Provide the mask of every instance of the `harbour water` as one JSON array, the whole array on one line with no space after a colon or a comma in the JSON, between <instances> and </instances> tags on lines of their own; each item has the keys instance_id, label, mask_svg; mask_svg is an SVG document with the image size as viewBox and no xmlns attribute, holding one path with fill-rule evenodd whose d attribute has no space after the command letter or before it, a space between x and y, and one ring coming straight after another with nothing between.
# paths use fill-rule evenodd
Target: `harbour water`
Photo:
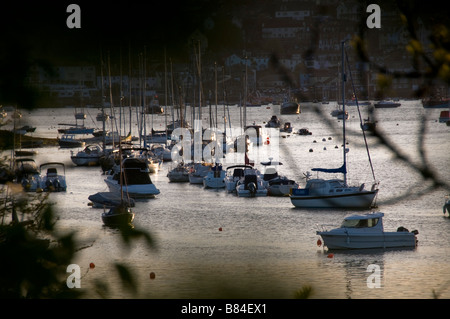
<instances>
[{"instance_id":1,"label":"harbour water","mask_svg":"<svg viewBox=\"0 0 450 319\"><path fill-rule=\"evenodd\" d=\"M321 209L296 209L287 197L240 198L223 190L209 190L187 183L170 183L166 175L170 163L163 163L161 170L150 176L161 192L155 199L136 202L134 226L149 232L155 241L157 249L149 249L144 241L139 240L128 248L123 245L118 231L103 226L101 216L103 210L89 207L88 195L107 190L100 167L75 167L70 159L70 150L53 147L38 150L35 160L39 164L49 161L60 161L66 163L67 193L51 193L50 199L55 205L59 220L57 224L61 232L75 232L80 249L74 262L80 265L83 275L81 285L86 298L100 298L94 282L101 279L110 289L107 298L274 298L291 299L303 286L311 286L313 291L309 298L338 299L346 298L391 299L450 298L450 278L447 273L450 262L450 219L441 212L445 197L450 191L441 188L430 191L432 183L399 159L373 137L367 135L376 180L380 182L376 209L385 213L384 229L394 231L400 226L419 231L417 248L406 250L380 250L337 252L332 254L317 245L319 225L339 226L345 215L356 211ZM247 108L247 123L265 124L275 113L283 122L289 121L295 130L306 126L313 134L308 136L282 133L279 143L280 172L304 185L304 173L315 167L335 168L341 166L342 156L341 122L329 114L337 105L304 103L299 115L279 115L279 105ZM402 101L399 108L374 110L378 127L399 151L417 165L422 165L419 149L422 119L426 128L423 143L427 168L434 170L439 178L448 183L450 176L448 150L450 127L438 122L440 109L424 109L419 101ZM348 182L364 182L371 186L372 176L363 140L356 106L348 106ZM74 123L74 110L68 109L39 109L23 114L22 122L37 127L34 136L57 137L58 123ZM124 289L112 263L121 263L129 266L136 276L137 294ZM231 126L239 126L240 109L236 106L230 106ZM165 115L154 115L149 121L156 130L163 129ZM376 286L370 285L373 272L367 270L370 264L378 266L380 280ZM204 108L204 125L209 122L208 108ZM362 106L362 117L367 118L367 106ZM86 126L98 125L87 118ZM134 121L132 127L136 136L137 127ZM95 269L89 269L90 262L95 264ZM149 273L154 273L156 278L150 279ZM223 107L219 106L219 114L223 114ZM87 109L94 115L98 110ZM320 108L321 113L315 112L314 107Z\"/></svg>"}]
</instances>

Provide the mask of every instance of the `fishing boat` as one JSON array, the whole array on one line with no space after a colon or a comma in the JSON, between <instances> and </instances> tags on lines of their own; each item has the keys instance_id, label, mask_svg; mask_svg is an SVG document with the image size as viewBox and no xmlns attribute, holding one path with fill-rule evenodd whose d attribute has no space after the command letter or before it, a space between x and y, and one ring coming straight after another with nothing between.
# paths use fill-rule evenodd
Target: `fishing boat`
<instances>
[{"instance_id":1,"label":"fishing boat","mask_svg":"<svg viewBox=\"0 0 450 319\"><path fill-rule=\"evenodd\" d=\"M374 182L370 190L366 190L364 183L354 186L349 186L347 182L347 155L348 149L346 145L345 116L343 120L343 163L341 167L333 169L317 168L311 170L324 173L342 174L344 179L319 179L321 178L309 179L309 173L306 179L306 184L304 188L293 189L290 198L291 202L295 207L302 208L340 208L367 209L371 207L378 192L377 183ZM345 73L342 69L342 88L343 110L345 113ZM342 65L345 65L344 54L345 51L344 42L342 42Z\"/></svg>"},{"instance_id":2,"label":"fishing boat","mask_svg":"<svg viewBox=\"0 0 450 319\"><path fill-rule=\"evenodd\" d=\"M225 188L225 181L226 171L223 170L221 164L216 163L216 165L211 167L210 171L208 173L204 179L203 184L205 188Z\"/></svg>"},{"instance_id":3,"label":"fishing boat","mask_svg":"<svg viewBox=\"0 0 450 319\"><path fill-rule=\"evenodd\" d=\"M142 199L153 198L160 193L159 189L153 184L149 174L148 166L145 160L138 158L124 158L119 167L115 167L110 175L104 180L110 191L118 193L122 191L127 193L132 199ZM120 182L121 178L123 181L123 187Z\"/></svg>"},{"instance_id":4,"label":"fishing boat","mask_svg":"<svg viewBox=\"0 0 450 319\"><path fill-rule=\"evenodd\" d=\"M96 166L100 164L100 158L103 154L103 152L100 147L99 145L92 144L88 144L84 149L80 151L75 154L72 150L71 153L71 159L74 164L78 166Z\"/></svg>"},{"instance_id":5,"label":"fishing boat","mask_svg":"<svg viewBox=\"0 0 450 319\"><path fill-rule=\"evenodd\" d=\"M44 191L53 192L65 192L67 189L66 177L65 172L65 164L61 162L48 162L40 165L40 186Z\"/></svg>"},{"instance_id":6,"label":"fishing boat","mask_svg":"<svg viewBox=\"0 0 450 319\"><path fill-rule=\"evenodd\" d=\"M335 229L318 231L315 233L323 239L323 243L329 250L352 249L362 249L407 248L415 248L417 244L417 230L410 231L402 226L398 227L396 231L384 231L383 222L384 213L380 212L373 212L368 214L356 215L351 215L345 218L340 227Z\"/></svg>"},{"instance_id":7,"label":"fishing boat","mask_svg":"<svg viewBox=\"0 0 450 319\"><path fill-rule=\"evenodd\" d=\"M244 169L244 175L236 184L236 192L238 197L260 197L267 196L268 191L265 187L262 179L260 175L258 170L254 169Z\"/></svg>"}]
</instances>

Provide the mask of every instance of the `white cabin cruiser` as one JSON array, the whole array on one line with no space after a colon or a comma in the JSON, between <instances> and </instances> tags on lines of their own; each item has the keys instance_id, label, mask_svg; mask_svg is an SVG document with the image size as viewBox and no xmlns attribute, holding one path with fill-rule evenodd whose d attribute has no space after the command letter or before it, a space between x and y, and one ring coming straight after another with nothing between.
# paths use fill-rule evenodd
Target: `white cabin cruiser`
<instances>
[{"instance_id":1,"label":"white cabin cruiser","mask_svg":"<svg viewBox=\"0 0 450 319\"><path fill-rule=\"evenodd\" d=\"M145 160L140 158L125 158L122 162L123 173L121 175L121 168L115 171L104 180L111 192L120 193L123 188L123 192L128 194L132 199L153 198L160 193L159 189L153 184L149 174L148 166ZM121 179L122 177L123 186L121 186Z\"/></svg>"},{"instance_id":2,"label":"white cabin cruiser","mask_svg":"<svg viewBox=\"0 0 450 319\"><path fill-rule=\"evenodd\" d=\"M353 249L388 248L415 248L417 244L417 237L418 231L414 230L410 232L405 227L399 227L397 231L385 232L383 226L383 221L384 213L380 212L374 212L361 215L353 215L346 217L340 227L328 231L326 230L316 232L323 240L326 247L331 250L336 249Z\"/></svg>"}]
</instances>

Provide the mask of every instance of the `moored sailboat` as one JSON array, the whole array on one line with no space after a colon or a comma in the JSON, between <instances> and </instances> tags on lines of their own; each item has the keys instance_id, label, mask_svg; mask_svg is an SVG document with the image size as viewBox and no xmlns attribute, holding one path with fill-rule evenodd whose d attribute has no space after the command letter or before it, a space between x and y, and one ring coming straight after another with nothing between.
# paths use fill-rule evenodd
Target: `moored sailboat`
<instances>
[{"instance_id":1,"label":"moored sailboat","mask_svg":"<svg viewBox=\"0 0 450 319\"><path fill-rule=\"evenodd\" d=\"M290 199L293 205L300 208L342 208L367 209L371 207L376 196L378 194L377 183L373 184L370 190L364 189L364 183L356 186L349 186L347 183L347 156L345 122L345 116L342 121L343 125L343 163L341 167L333 169L313 168L312 171L327 173L338 173L343 174L343 179L308 179L305 188L293 189ZM342 87L343 111L345 114L345 72L343 66L342 71ZM344 46L345 40L342 43L342 65L345 66L344 53Z\"/></svg>"}]
</instances>

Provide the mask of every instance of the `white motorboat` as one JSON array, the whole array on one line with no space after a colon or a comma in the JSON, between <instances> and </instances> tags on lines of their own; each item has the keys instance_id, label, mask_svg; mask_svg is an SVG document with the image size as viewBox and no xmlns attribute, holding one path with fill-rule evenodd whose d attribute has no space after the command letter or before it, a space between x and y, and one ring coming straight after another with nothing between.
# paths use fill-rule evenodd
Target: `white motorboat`
<instances>
[{"instance_id":1,"label":"white motorboat","mask_svg":"<svg viewBox=\"0 0 450 319\"><path fill-rule=\"evenodd\" d=\"M239 180L244 177L244 171L245 169L249 169L254 170L253 166L247 165L241 164L243 165L235 165L227 167L226 169L225 180L224 178L226 188L228 192L235 192L236 190L236 185Z\"/></svg>"},{"instance_id":2,"label":"white motorboat","mask_svg":"<svg viewBox=\"0 0 450 319\"><path fill-rule=\"evenodd\" d=\"M211 165L206 163L200 162L201 163L196 163L192 166L191 167L189 171L189 182L192 184L202 184L203 186L203 181L206 176L211 169Z\"/></svg>"},{"instance_id":3,"label":"white motorboat","mask_svg":"<svg viewBox=\"0 0 450 319\"><path fill-rule=\"evenodd\" d=\"M374 182L370 190L365 190L365 183L355 186L349 186L347 183L347 156L348 150L346 142L345 116L342 121L343 125L343 163L341 167L333 169L317 168L311 170L324 173L343 174L343 179L309 179L309 174L306 180L306 186L303 188L293 189L290 198L293 205L300 208L348 208L367 209L371 207L378 192L378 183ZM345 92L343 83L342 97L343 101L343 111L345 114ZM344 42L342 42L342 65L345 65L344 56ZM345 74L343 69L343 82L345 84ZM370 157L369 158L369 164L371 164ZM372 175L374 175L372 167Z\"/></svg>"},{"instance_id":4,"label":"white motorboat","mask_svg":"<svg viewBox=\"0 0 450 319\"><path fill-rule=\"evenodd\" d=\"M216 165L211 167L211 169L206 176L203 181L203 184L205 188L225 188L225 181L226 171L223 170L221 164L216 163Z\"/></svg>"},{"instance_id":5,"label":"white motorboat","mask_svg":"<svg viewBox=\"0 0 450 319\"><path fill-rule=\"evenodd\" d=\"M282 165L282 163L277 161L272 161L272 157L268 162L262 162L260 163L266 167L264 172L262 176L263 181L263 185L267 188L269 196L288 196L292 191L292 189L296 189L300 185L293 180L285 176L279 174L275 166Z\"/></svg>"},{"instance_id":6,"label":"white motorboat","mask_svg":"<svg viewBox=\"0 0 450 319\"><path fill-rule=\"evenodd\" d=\"M41 186L39 187L45 191L54 192L64 192L67 190L67 186L65 172L65 164L61 162L49 162L40 165L40 180Z\"/></svg>"},{"instance_id":7,"label":"white motorboat","mask_svg":"<svg viewBox=\"0 0 450 319\"><path fill-rule=\"evenodd\" d=\"M263 179L261 177L259 173L256 169L244 169L244 177L239 180L236 184L236 192L239 197L260 197L267 196L268 192L263 183Z\"/></svg>"},{"instance_id":8,"label":"white motorboat","mask_svg":"<svg viewBox=\"0 0 450 319\"><path fill-rule=\"evenodd\" d=\"M360 215L353 215L346 217L340 227L328 231L326 230L315 232L323 239L323 243L329 250L348 249L400 248L416 248L418 230L409 231L403 227L398 227L397 231L388 232L384 231L383 222L384 215L381 211Z\"/></svg>"},{"instance_id":9,"label":"white motorboat","mask_svg":"<svg viewBox=\"0 0 450 319\"><path fill-rule=\"evenodd\" d=\"M100 147L99 145L92 144L88 144L84 149L80 151L75 154L72 150L71 153L71 159L74 164L78 166L95 166L99 165L100 158L103 154L103 152Z\"/></svg>"},{"instance_id":10,"label":"white motorboat","mask_svg":"<svg viewBox=\"0 0 450 319\"><path fill-rule=\"evenodd\" d=\"M41 181L39 169L34 159L30 158L21 158L19 159L15 159L13 169L14 178L14 182L23 186L24 191L30 192L34 192L40 189L40 181Z\"/></svg>"},{"instance_id":11,"label":"white motorboat","mask_svg":"<svg viewBox=\"0 0 450 319\"><path fill-rule=\"evenodd\" d=\"M160 193L159 189L154 185L150 177L147 163L144 159L136 158L125 158L122 162L122 169L115 169L112 174L107 176L105 182L111 192L121 192L123 187L123 192L128 194L132 199L142 199L153 198ZM120 184L122 178L123 186Z\"/></svg>"}]
</instances>

